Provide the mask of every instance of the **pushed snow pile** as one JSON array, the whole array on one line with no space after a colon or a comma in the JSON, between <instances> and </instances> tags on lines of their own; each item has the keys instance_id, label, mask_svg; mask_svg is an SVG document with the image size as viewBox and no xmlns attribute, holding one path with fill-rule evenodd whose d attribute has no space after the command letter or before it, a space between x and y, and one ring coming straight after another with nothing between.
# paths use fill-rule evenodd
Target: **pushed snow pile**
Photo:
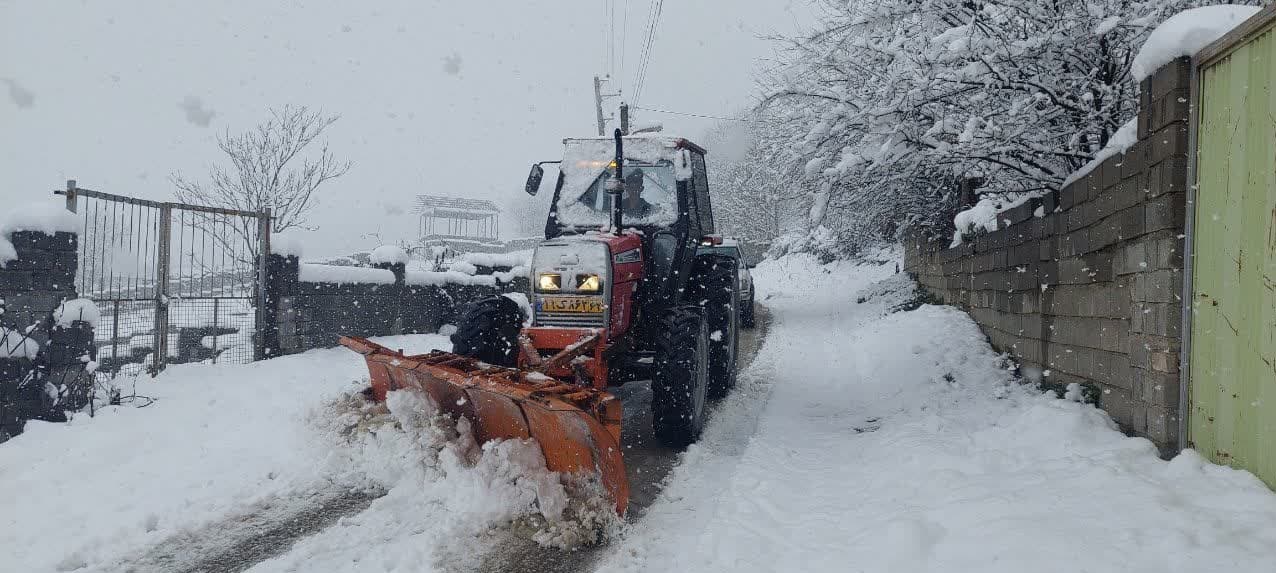
<instances>
[{"instance_id":1,"label":"pushed snow pile","mask_svg":"<svg viewBox=\"0 0 1276 573\"><path fill-rule=\"evenodd\" d=\"M866 304L877 305L881 310L882 314L913 310L928 302L933 301L931 297L922 291L916 283L907 274L898 273L888 278L869 285L860 292L856 300L857 304Z\"/></svg>"},{"instance_id":2,"label":"pushed snow pile","mask_svg":"<svg viewBox=\"0 0 1276 573\"><path fill-rule=\"evenodd\" d=\"M264 571L343 570L374 552L378 563L386 563L385 570L418 570L435 559L430 555L456 547L469 547L478 536L494 527L510 527L543 544L567 548L592 543L615 531L620 523L602 490L586 482L574 482L547 470L540 449L533 440L505 440L476 444L467 419L454 419L443 413L425 396L411 391L390 392L385 404L369 404L357 394L350 394L314 413L323 433L344 435L345 443L335 449L327 464L367 480L367 485L385 488L388 492L363 513L343 519L340 525L298 542L286 555L265 564ZM474 564L454 563L461 571Z\"/></svg>"},{"instance_id":3,"label":"pushed snow pile","mask_svg":"<svg viewBox=\"0 0 1276 573\"><path fill-rule=\"evenodd\" d=\"M285 232L281 233L272 233L270 239L270 248L271 254L283 256L292 256L300 258L304 253L303 247L304 241L294 232Z\"/></svg>"},{"instance_id":4,"label":"pushed snow pile","mask_svg":"<svg viewBox=\"0 0 1276 573\"><path fill-rule=\"evenodd\" d=\"M1169 18L1152 31L1132 62L1132 73L1135 81L1141 82L1161 67L1179 57L1193 55L1260 11L1260 6L1216 5L1186 10Z\"/></svg>"},{"instance_id":5,"label":"pushed snow pile","mask_svg":"<svg viewBox=\"0 0 1276 573\"><path fill-rule=\"evenodd\" d=\"M72 327L74 322L81 321L95 327L100 319L101 315L100 310L91 299L80 298L62 302L53 312L53 318L57 326L64 327Z\"/></svg>"},{"instance_id":6,"label":"pushed snow pile","mask_svg":"<svg viewBox=\"0 0 1276 573\"><path fill-rule=\"evenodd\" d=\"M1025 193L1021 194L1001 195L981 198L974 206L958 213L954 218L955 229L953 240L950 248L962 244L964 236L976 233L980 231L993 232L1000 228L998 217L1001 213L1017 207L1038 196L1038 194Z\"/></svg>"},{"instance_id":7,"label":"pushed snow pile","mask_svg":"<svg viewBox=\"0 0 1276 573\"><path fill-rule=\"evenodd\" d=\"M396 245L382 245L372 250L370 257L371 264L405 264L409 262L410 258L406 250Z\"/></svg>"},{"instance_id":8,"label":"pushed snow pile","mask_svg":"<svg viewBox=\"0 0 1276 573\"><path fill-rule=\"evenodd\" d=\"M62 203L52 202L38 202L12 206L5 205L6 214L0 220L0 267L17 258L16 250L10 240L10 234L19 231L38 231L51 235L57 232L68 232L75 233L79 231L79 221L70 212L66 211Z\"/></svg>"},{"instance_id":9,"label":"pushed snow pile","mask_svg":"<svg viewBox=\"0 0 1276 573\"><path fill-rule=\"evenodd\" d=\"M1089 174L1105 160L1116 155L1124 153L1137 143L1137 125L1138 121L1137 117L1123 124L1104 147L1097 153L1095 157L1065 179L1061 187L1066 187L1076 181Z\"/></svg>"}]
</instances>

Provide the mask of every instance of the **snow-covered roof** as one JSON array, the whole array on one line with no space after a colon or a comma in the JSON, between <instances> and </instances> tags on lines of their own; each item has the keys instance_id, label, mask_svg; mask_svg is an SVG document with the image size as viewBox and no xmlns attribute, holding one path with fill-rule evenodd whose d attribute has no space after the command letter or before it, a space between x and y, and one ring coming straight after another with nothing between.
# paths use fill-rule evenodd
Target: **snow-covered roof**
<instances>
[{"instance_id":1,"label":"snow-covered roof","mask_svg":"<svg viewBox=\"0 0 1276 573\"><path fill-rule=\"evenodd\" d=\"M455 213L456 218L464 218L468 216L480 215L485 216L501 212L497 204L489 200L427 195L418 195L415 200L414 212L420 214L432 214L438 216L451 216Z\"/></svg>"},{"instance_id":2,"label":"snow-covered roof","mask_svg":"<svg viewBox=\"0 0 1276 573\"><path fill-rule=\"evenodd\" d=\"M660 141L673 148L689 148L704 153L708 153L705 149L685 137L661 132L633 134L623 136L624 142L635 141ZM614 142L614 136L585 137L565 138L562 142L567 145L573 142L585 142L604 141L610 144Z\"/></svg>"}]
</instances>

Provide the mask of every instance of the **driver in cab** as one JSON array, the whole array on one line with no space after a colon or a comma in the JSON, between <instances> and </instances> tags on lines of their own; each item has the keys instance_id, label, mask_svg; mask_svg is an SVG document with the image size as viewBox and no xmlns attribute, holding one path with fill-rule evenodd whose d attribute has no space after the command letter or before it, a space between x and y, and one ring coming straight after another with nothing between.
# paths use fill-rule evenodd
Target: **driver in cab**
<instances>
[{"instance_id":1,"label":"driver in cab","mask_svg":"<svg viewBox=\"0 0 1276 573\"><path fill-rule=\"evenodd\" d=\"M638 219L643 219L649 216L655 209L654 205L642 198L642 194L644 187L644 177L641 169L634 168L625 175L625 184L622 205L623 211L626 217L632 217Z\"/></svg>"}]
</instances>

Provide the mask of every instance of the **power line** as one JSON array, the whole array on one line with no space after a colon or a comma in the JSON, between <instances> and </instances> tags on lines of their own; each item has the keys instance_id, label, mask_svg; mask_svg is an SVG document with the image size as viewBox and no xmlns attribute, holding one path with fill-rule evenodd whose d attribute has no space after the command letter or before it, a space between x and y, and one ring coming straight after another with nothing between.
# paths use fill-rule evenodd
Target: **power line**
<instances>
[{"instance_id":1,"label":"power line","mask_svg":"<svg viewBox=\"0 0 1276 573\"><path fill-rule=\"evenodd\" d=\"M631 105L631 108L641 110L658 113L712 119L730 121L736 121L750 123L755 123L755 120L740 118L733 118L727 117L676 111L642 107L635 105Z\"/></svg>"},{"instance_id":2,"label":"power line","mask_svg":"<svg viewBox=\"0 0 1276 573\"><path fill-rule=\"evenodd\" d=\"M618 83L618 88L621 87L620 83L625 76L626 71L627 39L628 31L629 9L630 3L628 0L624 0L624 14L622 30L620 69L620 73L616 76L619 78Z\"/></svg>"},{"instance_id":3,"label":"power line","mask_svg":"<svg viewBox=\"0 0 1276 573\"><path fill-rule=\"evenodd\" d=\"M634 93L634 103L640 101L645 84L645 80L649 67L650 58L653 50L654 42L663 8L663 0L654 0L649 13L649 25L647 31Z\"/></svg>"}]
</instances>

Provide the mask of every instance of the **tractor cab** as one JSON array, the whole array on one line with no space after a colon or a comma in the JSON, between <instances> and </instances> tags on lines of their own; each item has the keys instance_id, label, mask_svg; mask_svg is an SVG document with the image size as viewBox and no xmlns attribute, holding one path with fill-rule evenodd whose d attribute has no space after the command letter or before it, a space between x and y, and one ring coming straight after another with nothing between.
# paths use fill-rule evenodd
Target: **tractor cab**
<instances>
[{"instance_id":1,"label":"tractor cab","mask_svg":"<svg viewBox=\"0 0 1276 573\"><path fill-rule=\"evenodd\" d=\"M628 254L641 262L643 276L631 293L632 320L623 321L639 330L658 327L652 319L683 299L695 264L697 243L714 232L704 149L684 138L656 133L606 138L567 138L545 230L546 242L539 247L534 267L546 258L561 257L565 249L589 248L587 244L607 237L618 254L623 238L636 239L639 248ZM535 164L525 189L535 196L543 177L542 164ZM534 296L534 322L557 323L558 316L542 314ZM603 276L605 291L612 285L623 286L623 279ZM612 200L618 201L619 209L613 209ZM613 337L625 334L612 330Z\"/></svg>"},{"instance_id":2,"label":"tractor cab","mask_svg":"<svg viewBox=\"0 0 1276 573\"><path fill-rule=\"evenodd\" d=\"M713 233L713 220L703 148L683 138L663 135L643 135L622 137L623 163L620 167L624 189L620 197L622 228L651 232L667 229L679 235L698 238ZM546 238L587 232L612 230L612 193L608 193L609 182L614 180L618 166L614 138L565 138L563 160L559 163L559 173L546 226ZM542 163L534 164L526 186L527 193L534 195L538 192L544 174Z\"/></svg>"}]
</instances>

